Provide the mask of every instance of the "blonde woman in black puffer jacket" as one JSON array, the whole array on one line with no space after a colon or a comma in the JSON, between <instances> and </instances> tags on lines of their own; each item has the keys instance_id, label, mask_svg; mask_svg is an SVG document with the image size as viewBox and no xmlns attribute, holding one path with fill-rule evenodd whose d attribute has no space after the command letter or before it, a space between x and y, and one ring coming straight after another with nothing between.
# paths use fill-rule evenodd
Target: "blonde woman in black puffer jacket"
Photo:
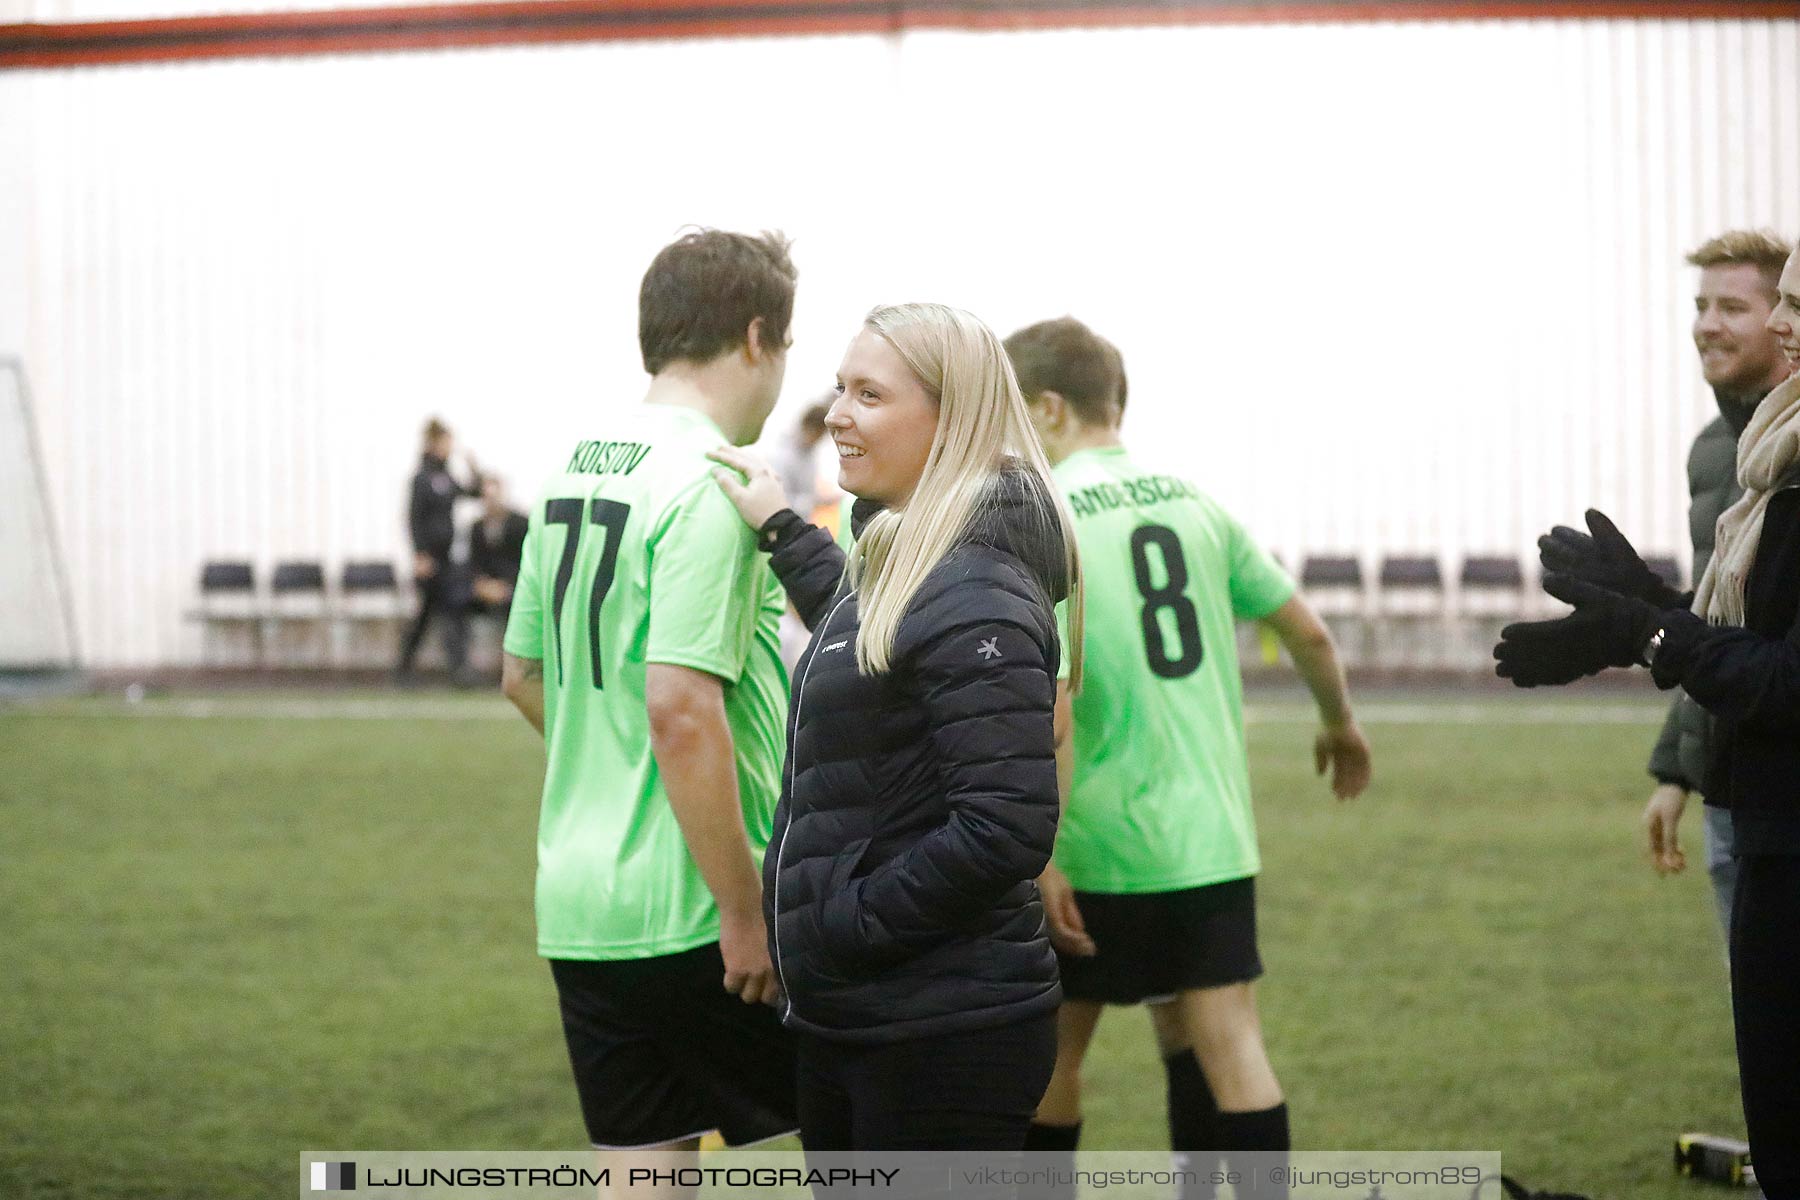
<instances>
[{"instance_id":1,"label":"blonde woman in black puffer jacket","mask_svg":"<svg viewBox=\"0 0 1800 1200\"><path fill-rule=\"evenodd\" d=\"M785 509L774 474L748 454L722 449L720 483L759 535L813 639L794 672L785 785L764 870L765 908L789 1026L800 1035L801 1134L809 1150L1019 1150L1053 1065L1060 986L1035 881L1052 853L1058 810L1053 713L1060 653L1052 607L1067 594L1079 644L1079 583L1071 523L1057 495L999 339L971 315L933 304L875 309L845 355L827 425L840 453L840 484L859 497L860 536L847 558L826 533Z\"/></svg>"}]
</instances>

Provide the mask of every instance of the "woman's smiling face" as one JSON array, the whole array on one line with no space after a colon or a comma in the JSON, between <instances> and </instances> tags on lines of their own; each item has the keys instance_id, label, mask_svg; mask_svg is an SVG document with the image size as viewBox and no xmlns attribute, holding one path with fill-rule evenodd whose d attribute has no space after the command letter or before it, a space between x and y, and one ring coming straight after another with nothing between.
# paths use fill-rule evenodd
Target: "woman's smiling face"
<instances>
[{"instance_id":1,"label":"woman's smiling face","mask_svg":"<svg viewBox=\"0 0 1800 1200\"><path fill-rule=\"evenodd\" d=\"M896 508L904 506L922 476L936 433L940 406L890 343L872 330L864 327L850 343L837 374L837 396L825 421L839 456L839 486L856 496Z\"/></svg>"}]
</instances>

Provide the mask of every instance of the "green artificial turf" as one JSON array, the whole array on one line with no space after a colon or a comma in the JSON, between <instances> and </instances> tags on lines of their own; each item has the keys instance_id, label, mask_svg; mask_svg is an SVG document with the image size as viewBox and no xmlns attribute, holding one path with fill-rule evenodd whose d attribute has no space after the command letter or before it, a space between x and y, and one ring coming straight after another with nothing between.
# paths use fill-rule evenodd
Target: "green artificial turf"
<instances>
[{"instance_id":1,"label":"green artificial turf","mask_svg":"<svg viewBox=\"0 0 1800 1200\"><path fill-rule=\"evenodd\" d=\"M0 712L0 1198L130 1200L291 1196L299 1153L309 1149L574 1149L584 1143L547 972L533 951L531 893L539 751L527 729L491 699L372 698L248 697L119 705L90 700ZM1650 786L1641 766L1659 711L1648 703L1590 724L1582 705L1498 698L1419 703L1369 711L1378 781L1364 800L1339 806L1310 774L1310 729L1295 708L1254 709L1250 741L1266 870L1259 884L1265 1033L1291 1105L1295 1145L1311 1149L1494 1149L1527 1184L1612 1200L1703 1200L1717 1189L1671 1177L1670 1142L1683 1128L1740 1134L1722 951L1704 875L1697 813L1685 823L1692 867L1681 878L1656 879L1641 856L1635 819ZM1161 1073L1142 1011L1115 1010L1104 1021L1089 1062L1085 1147L1131 1149L1164 1146Z\"/></svg>"}]
</instances>

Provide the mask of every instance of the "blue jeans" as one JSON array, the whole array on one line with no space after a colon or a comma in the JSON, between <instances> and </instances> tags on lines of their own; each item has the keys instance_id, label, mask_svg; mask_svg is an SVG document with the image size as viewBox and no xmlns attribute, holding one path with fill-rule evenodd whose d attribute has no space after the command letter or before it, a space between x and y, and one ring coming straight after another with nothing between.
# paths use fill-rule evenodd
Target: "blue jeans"
<instances>
[{"instance_id":1,"label":"blue jeans","mask_svg":"<svg viewBox=\"0 0 1800 1200\"><path fill-rule=\"evenodd\" d=\"M1733 826L1729 810L1703 804L1706 864L1713 890L1716 909L1724 935L1729 940L1734 893L1738 872L1738 863L1734 856Z\"/></svg>"}]
</instances>

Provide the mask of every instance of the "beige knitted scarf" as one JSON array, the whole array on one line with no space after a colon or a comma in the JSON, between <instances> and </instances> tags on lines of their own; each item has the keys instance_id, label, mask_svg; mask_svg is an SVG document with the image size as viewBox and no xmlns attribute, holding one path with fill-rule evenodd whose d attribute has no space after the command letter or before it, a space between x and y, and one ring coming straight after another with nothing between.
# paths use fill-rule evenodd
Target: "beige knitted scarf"
<instances>
[{"instance_id":1,"label":"beige knitted scarf","mask_svg":"<svg viewBox=\"0 0 1800 1200\"><path fill-rule=\"evenodd\" d=\"M1800 374L1794 374L1769 394L1758 407L1738 441L1737 476L1746 493L1717 519L1715 551L1695 594L1691 610L1715 625L1743 626L1746 621L1746 584L1756 556L1765 514L1774 485L1800 457Z\"/></svg>"}]
</instances>

